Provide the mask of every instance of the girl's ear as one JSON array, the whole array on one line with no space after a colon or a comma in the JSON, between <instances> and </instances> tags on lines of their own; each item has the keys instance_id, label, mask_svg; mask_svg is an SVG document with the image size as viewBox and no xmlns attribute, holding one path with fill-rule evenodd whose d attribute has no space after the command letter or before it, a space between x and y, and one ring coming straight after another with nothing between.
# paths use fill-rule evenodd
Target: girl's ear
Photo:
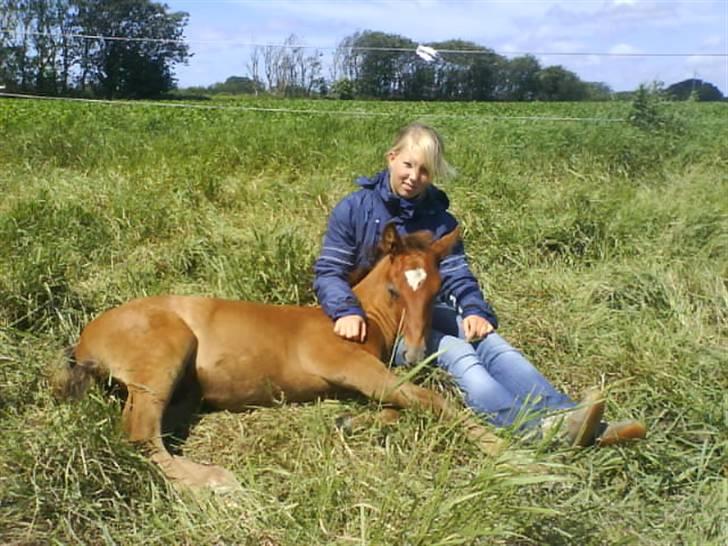
<instances>
[{"instance_id":1,"label":"girl's ear","mask_svg":"<svg viewBox=\"0 0 728 546\"><path fill-rule=\"evenodd\" d=\"M397 156L397 153L393 151L389 151L387 154L388 165L389 164L390 164L390 166Z\"/></svg>"},{"instance_id":2,"label":"girl's ear","mask_svg":"<svg viewBox=\"0 0 728 546\"><path fill-rule=\"evenodd\" d=\"M394 223L390 223L384 228L380 243L380 249L383 255L384 254L392 256L401 252L403 248L402 240L398 233Z\"/></svg>"},{"instance_id":3,"label":"girl's ear","mask_svg":"<svg viewBox=\"0 0 728 546\"><path fill-rule=\"evenodd\" d=\"M460 239L460 229L457 225L452 231L433 243L432 245L432 249L438 261L440 261L450 253L455 245Z\"/></svg>"}]
</instances>

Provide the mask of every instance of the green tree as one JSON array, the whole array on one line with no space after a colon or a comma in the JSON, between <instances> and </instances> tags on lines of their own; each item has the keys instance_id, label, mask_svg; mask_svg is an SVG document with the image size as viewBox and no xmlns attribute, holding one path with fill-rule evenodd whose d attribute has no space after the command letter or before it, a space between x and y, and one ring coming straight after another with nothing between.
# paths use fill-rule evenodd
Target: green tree
<instances>
[{"instance_id":1,"label":"green tree","mask_svg":"<svg viewBox=\"0 0 728 546\"><path fill-rule=\"evenodd\" d=\"M402 75L403 89L402 96L407 100L435 100L439 98L437 92L435 82L436 76L436 72L435 68L425 61L413 59L410 68Z\"/></svg>"},{"instance_id":2,"label":"green tree","mask_svg":"<svg viewBox=\"0 0 728 546\"><path fill-rule=\"evenodd\" d=\"M436 98L443 100L492 100L498 98L502 86L504 70L507 62L505 58L497 54L492 50L468 41L458 40L449 40L430 45L434 48L445 52L441 54L442 60L437 69L437 76L435 84L437 89Z\"/></svg>"},{"instance_id":3,"label":"green tree","mask_svg":"<svg viewBox=\"0 0 728 546\"><path fill-rule=\"evenodd\" d=\"M661 132L665 134L679 135L685 131L684 121L681 117L667 108L669 101L669 96L664 89L662 82L654 82L649 85L641 84L634 94L628 118L629 124L646 132Z\"/></svg>"},{"instance_id":4,"label":"green tree","mask_svg":"<svg viewBox=\"0 0 728 546\"><path fill-rule=\"evenodd\" d=\"M208 88L209 92L214 93L245 94L258 94L264 91L263 85L259 82L249 77L243 76L231 76L226 79L224 83L218 83L213 85Z\"/></svg>"},{"instance_id":5,"label":"green tree","mask_svg":"<svg viewBox=\"0 0 728 546\"><path fill-rule=\"evenodd\" d=\"M504 80L502 86L501 98L506 100L521 101L526 101L535 99L538 95L541 83L539 78L539 74L542 69L538 60L533 55L526 55L513 58L507 62L504 72Z\"/></svg>"},{"instance_id":6,"label":"green tree","mask_svg":"<svg viewBox=\"0 0 728 546\"><path fill-rule=\"evenodd\" d=\"M188 21L188 14L183 12L168 13L166 5L146 0L77 0L78 11L77 22L83 34L125 38L123 40L109 39L88 40L85 45L80 64L79 86L83 89L89 87L104 97L154 98L173 88L175 82L172 70L173 63L185 62L189 58L188 46L182 42L183 31Z\"/></svg>"},{"instance_id":7,"label":"green tree","mask_svg":"<svg viewBox=\"0 0 728 546\"><path fill-rule=\"evenodd\" d=\"M540 84L540 88L536 98L548 101L577 101L586 99L588 94L586 85L580 80L576 74L558 65L545 68L540 71L538 75Z\"/></svg>"},{"instance_id":8,"label":"green tree","mask_svg":"<svg viewBox=\"0 0 728 546\"><path fill-rule=\"evenodd\" d=\"M666 88L665 92L674 99L681 100L687 100L692 96L699 101L718 101L723 100L723 93L714 85L701 79L691 78L675 83Z\"/></svg>"},{"instance_id":9,"label":"green tree","mask_svg":"<svg viewBox=\"0 0 728 546\"><path fill-rule=\"evenodd\" d=\"M366 30L345 38L339 46L339 57L344 77L356 82L356 96L384 99L401 98L407 95L406 83L412 81L415 68L415 58L414 51L416 44L410 39L397 35Z\"/></svg>"},{"instance_id":10,"label":"green tree","mask_svg":"<svg viewBox=\"0 0 728 546\"><path fill-rule=\"evenodd\" d=\"M0 74L3 78L3 83L15 90L28 90L32 87L33 75L31 63L32 59L31 32L34 32L34 20L31 8L33 2L26 0L0 0L0 24L2 24L2 42L0 42Z\"/></svg>"},{"instance_id":11,"label":"green tree","mask_svg":"<svg viewBox=\"0 0 728 546\"><path fill-rule=\"evenodd\" d=\"M505 59L489 49L468 41L451 40L426 44L437 50L445 51L437 62L431 63L423 60L415 55L416 43L408 38L397 35L371 31L364 31L345 38L342 42L337 53L337 70L347 79L355 83L357 96L376 98L418 100L492 100L498 96Z\"/></svg>"},{"instance_id":12,"label":"green tree","mask_svg":"<svg viewBox=\"0 0 728 546\"><path fill-rule=\"evenodd\" d=\"M335 98L342 100L352 100L355 95L355 85L353 81L345 78L343 78L335 81L331 86L331 95Z\"/></svg>"},{"instance_id":13,"label":"green tree","mask_svg":"<svg viewBox=\"0 0 728 546\"><path fill-rule=\"evenodd\" d=\"M72 68L78 47L78 40L68 37L77 31L75 23L75 8L69 0L31 0L26 3L28 11L31 32L28 38L33 54L27 65L30 69L30 87L37 92L50 94L67 93L69 86Z\"/></svg>"},{"instance_id":14,"label":"green tree","mask_svg":"<svg viewBox=\"0 0 728 546\"><path fill-rule=\"evenodd\" d=\"M296 35L292 34L286 38L283 45L270 45L253 48L248 65L249 72L253 80L261 82L259 71L262 69L269 92L289 97L313 95L316 91L320 94L326 94L326 86L325 81L321 74L322 70L322 53L316 50L307 55L303 42Z\"/></svg>"},{"instance_id":15,"label":"green tree","mask_svg":"<svg viewBox=\"0 0 728 546\"><path fill-rule=\"evenodd\" d=\"M598 101L610 100L612 98L613 92L611 88L604 82L585 82L587 94L587 100Z\"/></svg>"},{"instance_id":16,"label":"green tree","mask_svg":"<svg viewBox=\"0 0 728 546\"><path fill-rule=\"evenodd\" d=\"M465 100L476 101L499 100L556 100L567 101L591 99L600 100L608 97L611 91L602 84L588 84L580 80L576 74L560 66L542 68L535 57L528 55L509 60L490 49L465 40L451 40L425 44L440 52L439 61L426 62L415 55L416 43L406 37L367 30L347 37L341 42L334 59L334 79L352 82L355 96L382 99L433 100Z\"/></svg>"},{"instance_id":17,"label":"green tree","mask_svg":"<svg viewBox=\"0 0 728 546\"><path fill-rule=\"evenodd\" d=\"M18 25L18 11L16 7L18 2L10 0L0 0L0 85L4 85L12 89L16 86L17 64L17 44L14 32Z\"/></svg>"},{"instance_id":18,"label":"green tree","mask_svg":"<svg viewBox=\"0 0 728 546\"><path fill-rule=\"evenodd\" d=\"M187 20L186 13L168 13L165 5L145 0L0 0L0 76L2 83L13 89L51 94L67 94L75 89L85 93L97 93L107 97L154 97L174 87L172 64L184 61L189 57L187 46L181 42L182 32ZM116 39L83 39L73 34L102 35ZM157 41L143 41L150 37Z\"/></svg>"}]
</instances>

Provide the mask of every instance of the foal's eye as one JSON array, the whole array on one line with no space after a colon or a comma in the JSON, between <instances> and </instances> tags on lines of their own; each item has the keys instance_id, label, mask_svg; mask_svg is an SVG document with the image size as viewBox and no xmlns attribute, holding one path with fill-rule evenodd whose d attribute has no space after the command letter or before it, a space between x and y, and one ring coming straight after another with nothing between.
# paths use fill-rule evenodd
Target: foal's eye
<instances>
[{"instance_id":1,"label":"foal's eye","mask_svg":"<svg viewBox=\"0 0 728 546\"><path fill-rule=\"evenodd\" d=\"M387 287L390 298L395 299L397 299L400 295L399 291L391 284L390 283Z\"/></svg>"}]
</instances>

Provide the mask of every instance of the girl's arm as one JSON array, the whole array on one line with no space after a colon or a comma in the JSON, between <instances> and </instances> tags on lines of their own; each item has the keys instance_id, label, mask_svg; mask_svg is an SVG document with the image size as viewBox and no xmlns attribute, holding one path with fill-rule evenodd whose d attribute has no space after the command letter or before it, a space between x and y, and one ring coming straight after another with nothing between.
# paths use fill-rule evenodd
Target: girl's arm
<instances>
[{"instance_id":1,"label":"girl's arm","mask_svg":"<svg viewBox=\"0 0 728 546\"><path fill-rule=\"evenodd\" d=\"M471 271L464 250L464 246L461 241L454 248L451 254L440 263L440 271L442 279L442 285L441 292L449 299L454 298L461 313L464 318L474 315L484 318L496 329L498 324L496 315L489 303L485 299L477 280Z\"/></svg>"},{"instance_id":2,"label":"girl's arm","mask_svg":"<svg viewBox=\"0 0 728 546\"><path fill-rule=\"evenodd\" d=\"M355 266L360 245L355 239L355 232L353 223L351 201L345 197L333 210L330 216L320 255L314 264L314 289L319 302L326 314L334 320L344 317L353 315L366 316L349 284L348 278Z\"/></svg>"}]
</instances>

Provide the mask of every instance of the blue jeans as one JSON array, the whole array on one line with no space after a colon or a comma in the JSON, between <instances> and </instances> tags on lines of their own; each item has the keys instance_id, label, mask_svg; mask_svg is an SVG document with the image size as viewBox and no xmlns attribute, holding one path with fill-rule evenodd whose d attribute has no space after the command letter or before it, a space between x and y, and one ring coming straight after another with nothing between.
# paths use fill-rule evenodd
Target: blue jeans
<instances>
[{"instance_id":1,"label":"blue jeans","mask_svg":"<svg viewBox=\"0 0 728 546\"><path fill-rule=\"evenodd\" d=\"M544 414L572 408L576 405L568 396L556 390L544 376L517 350L502 337L494 332L481 341L473 345L465 341L462 329L462 319L453 308L445 304L437 304L433 313L432 331L428 343L428 354L443 350L437 359L438 366L449 373L463 392L466 404L476 412L482 415L495 426L504 427L512 425L519 415L526 415L525 428L536 425ZM403 349L400 344L395 353L395 363L403 364Z\"/></svg>"}]
</instances>

